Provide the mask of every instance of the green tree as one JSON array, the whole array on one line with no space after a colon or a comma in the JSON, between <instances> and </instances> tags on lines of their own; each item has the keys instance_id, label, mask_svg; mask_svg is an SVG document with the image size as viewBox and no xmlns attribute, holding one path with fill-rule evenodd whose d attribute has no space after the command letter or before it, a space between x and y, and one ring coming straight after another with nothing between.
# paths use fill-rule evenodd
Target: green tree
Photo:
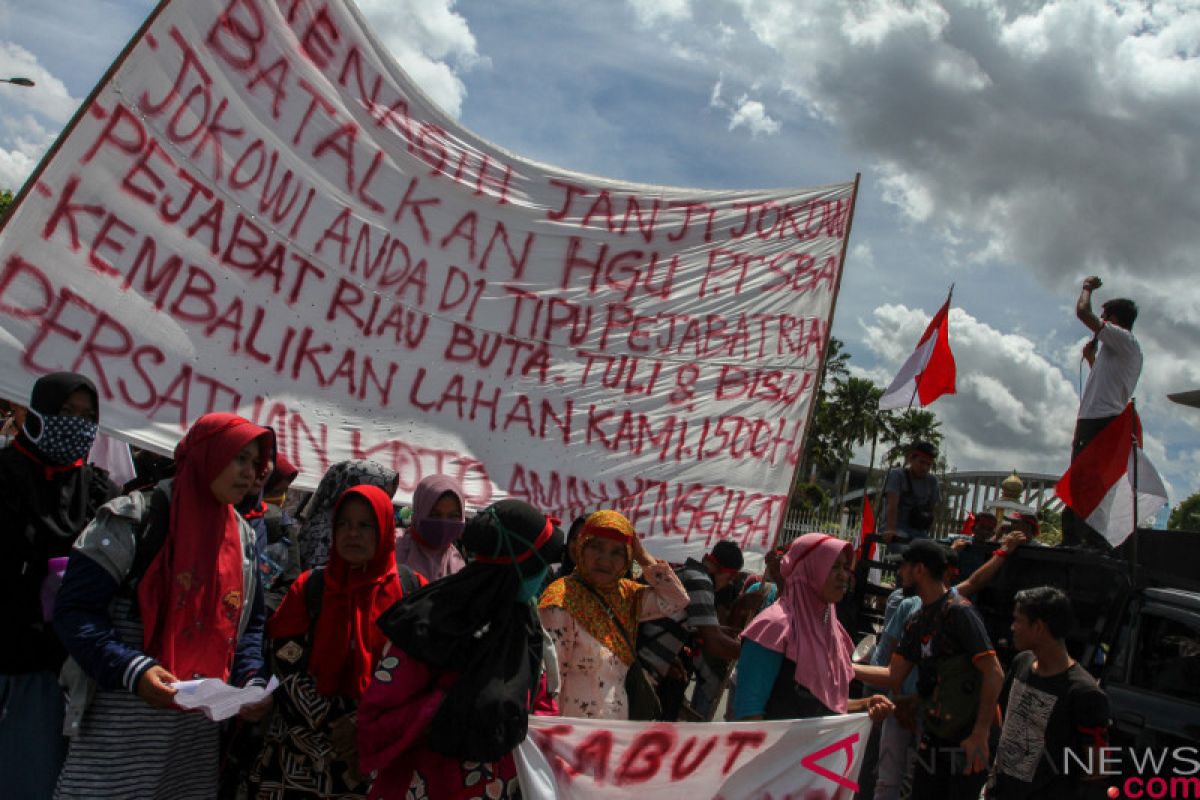
<instances>
[{"instance_id":1,"label":"green tree","mask_svg":"<svg viewBox=\"0 0 1200 800\"><path fill-rule=\"evenodd\" d=\"M845 351L845 344L839 339L831 335L825 354L825 358L822 368L821 383L822 387L829 386L846 379L849 375L847 364L850 357Z\"/></svg>"},{"instance_id":2,"label":"green tree","mask_svg":"<svg viewBox=\"0 0 1200 800\"><path fill-rule=\"evenodd\" d=\"M1168 530L1200 531L1200 492L1196 492L1183 501L1172 510L1169 516L1167 526Z\"/></svg>"},{"instance_id":3,"label":"green tree","mask_svg":"<svg viewBox=\"0 0 1200 800\"><path fill-rule=\"evenodd\" d=\"M791 499L791 506L793 510L811 513L817 513L827 511L830 503L829 495L822 487L813 483L798 483L793 491Z\"/></svg>"},{"instance_id":4,"label":"green tree","mask_svg":"<svg viewBox=\"0 0 1200 800\"><path fill-rule=\"evenodd\" d=\"M909 408L899 413L892 412L889 422L885 430L881 432L881 439L890 446L884 458L884 463L902 460L907 445L913 441L920 440L928 441L936 447L940 447L944 437L940 429L941 424L933 412L922 409Z\"/></svg>"},{"instance_id":5,"label":"green tree","mask_svg":"<svg viewBox=\"0 0 1200 800\"><path fill-rule=\"evenodd\" d=\"M806 433L806 441L804 458L798 476L811 482L819 471L827 471L835 469L838 463L837 422L828 396L838 382L848 377L847 363L850 355L844 351L844 342L831 335L827 346L814 402L815 406L809 429Z\"/></svg>"},{"instance_id":6,"label":"green tree","mask_svg":"<svg viewBox=\"0 0 1200 800\"><path fill-rule=\"evenodd\" d=\"M830 396L830 409L836 446L838 477L836 484L837 491L841 491L848 465L855 448L873 441L876 435L885 431L887 423L886 413L879 410L879 400L884 390L868 379L848 377L836 383Z\"/></svg>"},{"instance_id":7,"label":"green tree","mask_svg":"<svg viewBox=\"0 0 1200 800\"><path fill-rule=\"evenodd\" d=\"M14 195L12 191L7 189L5 190L0 190L0 221L2 221L5 217L14 200Z\"/></svg>"}]
</instances>

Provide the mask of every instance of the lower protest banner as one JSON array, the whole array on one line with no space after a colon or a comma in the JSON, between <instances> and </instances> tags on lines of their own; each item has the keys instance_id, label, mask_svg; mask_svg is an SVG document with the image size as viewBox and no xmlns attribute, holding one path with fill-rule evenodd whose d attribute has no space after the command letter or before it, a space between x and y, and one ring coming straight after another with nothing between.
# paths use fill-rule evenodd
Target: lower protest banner
<instances>
[{"instance_id":1,"label":"lower protest banner","mask_svg":"<svg viewBox=\"0 0 1200 800\"><path fill-rule=\"evenodd\" d=\"M527 800L589 800L593 798L634 798L646 800L687 797L691 800L781 800L801 797L805 800L850 800L858 790L857 780L872 722L864 713L811 719L725 723L654 723L531 716L529 735L516 754L523 794Z\"/></svg>"}]
</instances>

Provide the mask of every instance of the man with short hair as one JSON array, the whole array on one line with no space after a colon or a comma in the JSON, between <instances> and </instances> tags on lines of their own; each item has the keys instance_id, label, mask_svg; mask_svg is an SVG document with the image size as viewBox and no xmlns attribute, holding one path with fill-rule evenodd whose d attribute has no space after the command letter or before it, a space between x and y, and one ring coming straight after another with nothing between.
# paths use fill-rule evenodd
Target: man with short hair
<instances>
[{"instance_id":1,"label":"man with short hair","mask_svg":"<svg viewBox=\"0 0 1200 800\"><path fill-rule=\"evenodd\" d=\"M1083 348L1083 356L1091 369L1082 394L1072 444L1072 461L1111 421L1124 412L1132 396L1143 366L1143 356L1139 343L1132 333L1132 327L1138 315L1137 303L1127 298L1116 298L1103 303L1101 317L1095 315L1091 307L1092 292L1103 284L1098 276L1090 276L1084 280L1076 305L1076 317L1095 335ZM1108 550L1110 546L1102 536L1067 509L1063 515L1063 545L1082 545Z\"/></svg>"},{"instance_id":2,"label":"man with short hair","mask_svg":"<svg viewBox=\"0 0 1200 800\"><path fill-rule=\"evenodd\" d=\"M899 800L915 743L915 731L904 725L907 703L917 691L917 674L911 673L898 693L890 693L897 706L897 712L885 719L882 725L874 795L874 800ZM882 629L870 663L877 666L887 666L910 621L923 605L913 578L914 559L921 551L921 547L914 551L908 548L902 556L897 571L897 589L889 596ZM969 599L984 588L1002 568L1006 558L1025 542L1025 536L1015 533L1009 533L987 562L961 583L957 583L957 552L946 552L947 564L942 583L952 592Z\"/></svg>"},{"instance_id":3,"label":"man with short hair","mask_svg":"<svg viewBox=\"0 0 1200 800\"><path fill-rule=\"evenodd\" d=\"M907 448L906 463L903 468L890 470L885 480L883 491L886 505L884 539L888 544L898 539L905 542L919 538L929 538L936 508L940 500L940 492L937 480L931 471L938 454L936 447L929 442L915 441Z\"/></svg>"},{"instance_id":4,"label":"man with short hair","mask_svg":"<svg viewBox=\"0 0 1200 800\"><path fill-rule=\"evenodd\" d=\"M638 628L638 657L644 666L658 677L658 690L663 709L663 720L676 721L682 708L683 697L690 679L687 667L679 658L684 646L695 643L706 654L725 661L735 660L740 652L740 643L722 630L716 609L716 592L728 586L740 572L744 562L741 548L733 541L721 540L700 561L690 558L675 571L689 596L687 609L671 617L644 622Z\"/></svg>"},{"instance_id":5,"label":"man with short hair","mask_svg":"<svg viewBox=\"0 0 1200 800\"><path fill-rule=\"evenodd\" d=\"M945 549L933 541L919 540L907 546L901 559L909 565L907 574L923 603L905 629L887 667L855 665L856 679L898 690L915 667L918 671L917 692L920 698L922 735L915 771L912 796L922 798L977 798L986 778L989 759L989 739L995 719L994 710L1005 677L978 612L957 592L948 590L943 582L948 560Z\"/></svg>"},{"instance_id":6,"label":"man with short hair","mask_svg":"<svg viewBox=\"0 0 1200 800\"><path fill-rule=\"evenodd\" d=\"M1090 796L1104 797L1105 787L1100 775L1090 776L1080 764L1098 764L1098 750L1106 745L1109 711L1107 697L1089 673L1069 656L1064 639L1075 623L1070 601L1061 589L1045 586L1024 590L1016 594L1011 628L1016 649L1022 651L1013 659L1002 696L1004 703L1004 721L987 789L988 799L1028 798L1050 800ZM1072 750L1079 758L1068 759L1067 752Z\"/></svg>"}]
</instances>

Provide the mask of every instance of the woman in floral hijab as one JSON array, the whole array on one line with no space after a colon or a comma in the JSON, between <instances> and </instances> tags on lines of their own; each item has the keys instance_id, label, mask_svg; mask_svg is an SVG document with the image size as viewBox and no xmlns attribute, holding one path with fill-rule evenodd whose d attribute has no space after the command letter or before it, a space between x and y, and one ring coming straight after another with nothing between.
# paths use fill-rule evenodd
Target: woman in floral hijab
<instances>
[{"instance_id":1,"label":"woman in floral hijab","mask_svg":"<svg viewBox=\"0 0 1200 800\"><path fill-rule=\"evenodd\" d=\"M628 700L625 689L625 677L636 656L625 639L635 641L638 622L670 616L687 608L688 595L670 566L649 556L628 519L616 511L606 510L590 514L572 548L576 567L570 576L559 579L546 588L539 603L541 622L555 645L561 673L561 689L558 699L563 716L615 719L628 719ZM632 562L638 561L649 586L623 578Z\"/></svg>"}]
</instances>

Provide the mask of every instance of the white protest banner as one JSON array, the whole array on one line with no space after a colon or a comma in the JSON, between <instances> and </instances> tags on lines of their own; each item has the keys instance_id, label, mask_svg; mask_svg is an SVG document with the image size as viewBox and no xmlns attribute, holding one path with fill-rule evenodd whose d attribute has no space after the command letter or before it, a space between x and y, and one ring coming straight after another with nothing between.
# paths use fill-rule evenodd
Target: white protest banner
<instances>
[{"instance_id":1,"label":"white protest banner","mask_svg":"<svg viewBox=\"0 0 1200 800\"><path fill-rule=\"evenodd\" d=\"M789 797L819 800L852 799L858 789L857 780L872 722L864 713L800 720L723 723L649 723L531 716L529 736L517 750L516 757L524 797L528 800L586 800L597 799L664 800L782 800Z\"/></svg>"},{"instance_id":2,"label":"white protest banner","mask_svg":"<svg viewBox=\"0 0 1200 800\"><path fill-rule=\"evenodd\" d=\"M53 370L83 371L100 387L102 427L136 444L168 452L198 415L231 410L276 429L281 450L302 472L298 485L313 487L329 464L348 458L372 458L400 472L402 498L425 475L442 472L461 479L472 508L511 495L567 518L584 510L615 506L630 516L655 553L680 560L726 537L762 552L778 529L803 438L839 281L857 182L793 191L703 191L618 182L534 164L482 140L433 107L371 35L353 4L336 0L177 0L160 5L23 192L0 238L0 396L24 399L37 376Z\"/></svg>"}]
</instances>

